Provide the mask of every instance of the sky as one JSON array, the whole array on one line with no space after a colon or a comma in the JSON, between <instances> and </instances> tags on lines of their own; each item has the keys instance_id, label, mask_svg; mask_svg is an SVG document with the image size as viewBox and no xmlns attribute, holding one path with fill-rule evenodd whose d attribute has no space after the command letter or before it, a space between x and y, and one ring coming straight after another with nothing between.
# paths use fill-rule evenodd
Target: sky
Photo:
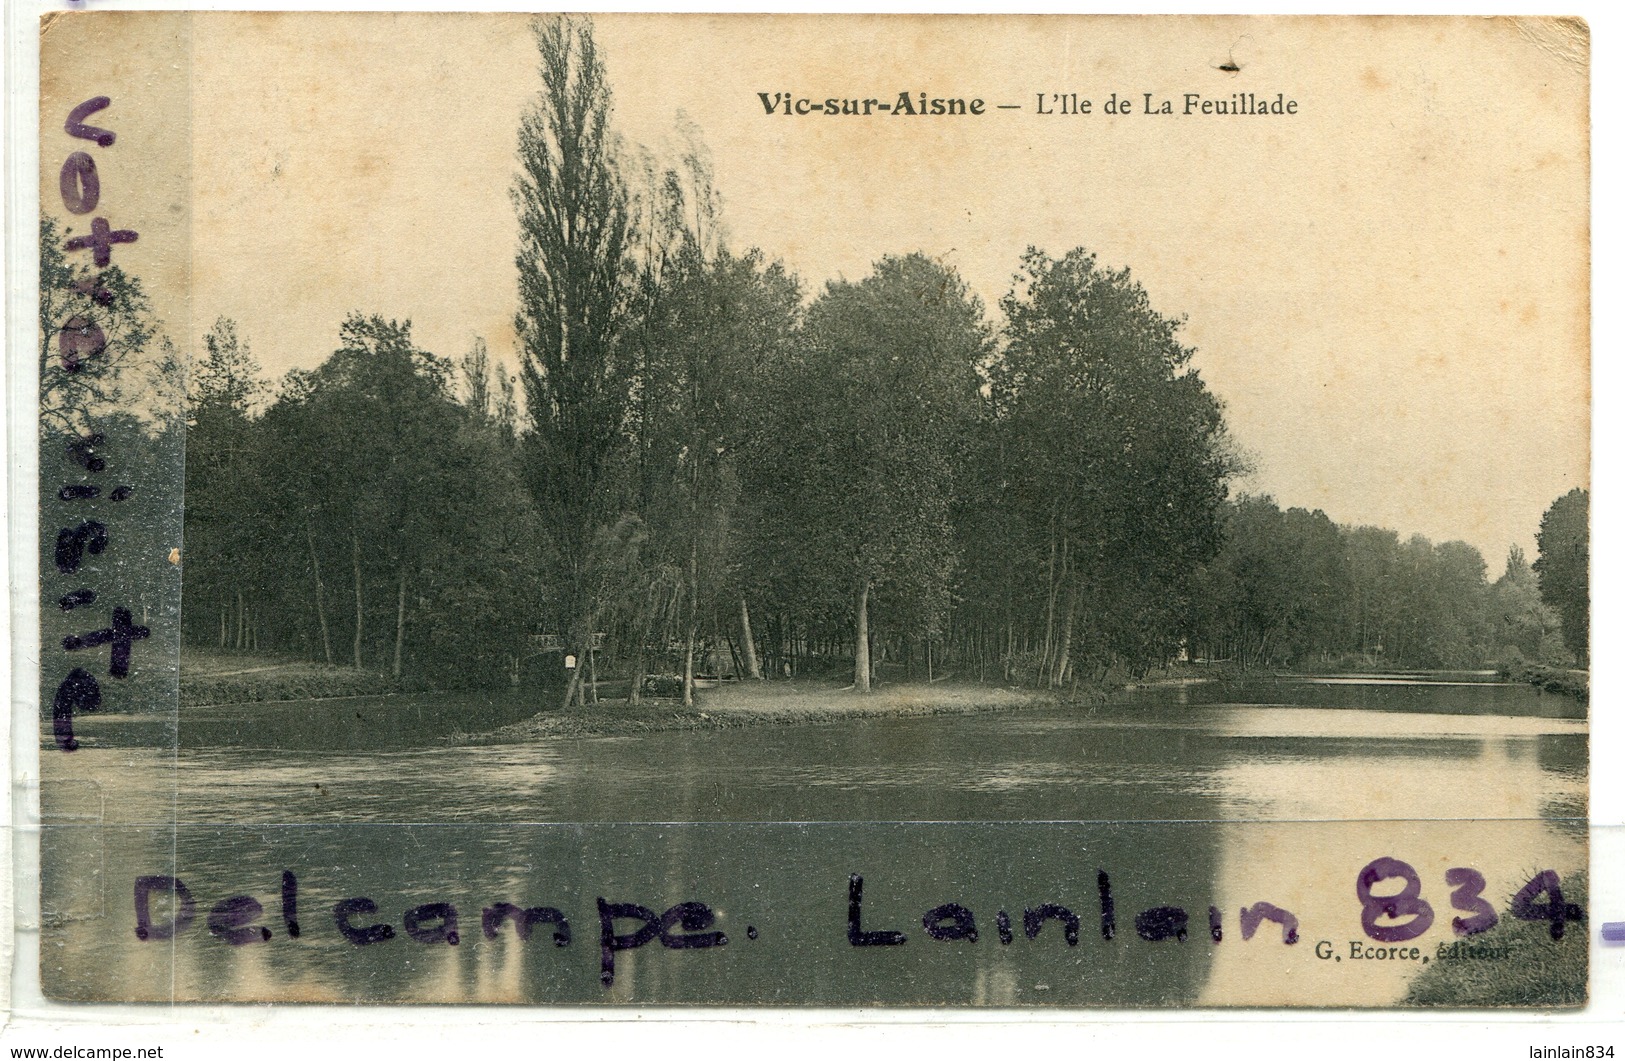
<instances>
[{"instance_id":1,"label":"sky","mask_svg":"<svg viewBox=\"0 0 1625 1061\"><path fill-rule=\"evenodd\" d=\"M731 244L784 260L813 294L830 278L860 279L880 255L920 250L955 267L994 315L1024 248L1090 248L1106 265L1131 268L1160 312L1186 318L1184 335L1253 470L1236 487L1325 512L1335 520L1471 542L1496 576L1511 543L1531 554L1541 512L1564 491L1588 484L1589 398L1586 54L1545 26L1493 19L1131 19L598 15L595 28L615 96L615 124L627 141L670 152L680 111L710 147ZM512 362L516 224L510 200L518 119L538 86L534 47L522 16L233 14L131 26L130 33L164 33L174 61L152 67L150 106L131 95L124 154L103 176L133 210L168 211L187 238L128 247L172 333L198 341L216 315L232 318L269 374L317 364L336 347L339 322L352 310L411 318L420 344L454 358L483 336L498 357ZM977 118L768 116L757 93L893 99L902 91L1021 105ZM1226 101L1238 92L1297 101L1295 116L1144 115L1144 94L1182 108L1186 92ZM1036 114L1038 93L1074 93L1093 102L1090 115ZM1135 102L1133 115L1103 113L1112 94Z\"/></svg>"}]
</instances>

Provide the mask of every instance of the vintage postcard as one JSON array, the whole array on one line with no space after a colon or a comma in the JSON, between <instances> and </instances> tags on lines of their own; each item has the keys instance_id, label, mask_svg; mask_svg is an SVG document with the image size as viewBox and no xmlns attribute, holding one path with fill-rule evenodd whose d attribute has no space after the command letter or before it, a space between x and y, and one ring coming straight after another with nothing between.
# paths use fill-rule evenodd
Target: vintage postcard
<instances>
[{"instance_id":1,"label":"vintage postcard","mask_svg":"<svg viewBox=\"0 0 1625 1061\"><path fill-rule=\"evenodd\" d=\"M1588 999L1590 308L1589 31L1570 19L89 12L50 14L39 27L39 991L55 1002L224 1002L1136 1007L1580 1008Z\"/></svg>"}]
</instances>

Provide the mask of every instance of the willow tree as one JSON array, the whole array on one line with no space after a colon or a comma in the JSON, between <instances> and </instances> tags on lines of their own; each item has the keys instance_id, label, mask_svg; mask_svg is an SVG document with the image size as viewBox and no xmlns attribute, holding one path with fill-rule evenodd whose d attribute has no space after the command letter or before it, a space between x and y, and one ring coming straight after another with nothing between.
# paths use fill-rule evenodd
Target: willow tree
<instances>
[{"instance_id":1,"label":"willow tree","mask_svg":"<svg viewBox=\"0 0 1625 1061\"><path fill-rule=\"evenodd\" d=\"M518 141L519 171L511 195L519 221L517 334L529 425L525 438L525 474L539 514L559 560L556 619L567 625L567 641L581 659L589 655L597 608L592 552L614 509L610 487L612 460L619 442L632 372L621 343L633 290L632 248L635 241L617 137L610 126L611 92L589 19L556 15L533 23L542 89L522 118ZM581 692L575 674L566 696L566 705Z\"/></svg>"}]
</instances>

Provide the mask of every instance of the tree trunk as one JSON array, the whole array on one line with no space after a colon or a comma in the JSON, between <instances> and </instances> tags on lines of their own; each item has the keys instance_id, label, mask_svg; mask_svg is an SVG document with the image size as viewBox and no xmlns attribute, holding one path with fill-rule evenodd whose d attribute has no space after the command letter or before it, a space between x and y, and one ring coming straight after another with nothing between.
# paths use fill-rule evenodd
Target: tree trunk
<instances>
[{"instance_id":1,"label":"tree trunk","mask_svg":"<svg viewBox=\"0 0 1625 1061\"><path fill-rule=\"evenodd\" d=\"M598 703L598 679L596 671L596 653L594 643L594 635L588 630L586 656L588 671L588 683L585 691L589 702L595 705Z\"/></svg>"},{"instance_id":2,"label":"tree trunk","mask_svg":"<svg viewBox=\"0 0 1625 1061\"><path fill-rule=\"evenodd\" d=\"M1041 683L1047 672L1051 658L1054 635L1057 588L1058 583L1056 577L1058 546L1054 527L1055 519L1052 513L1050 533L1050 551L1047 576L1047 589L1044 640L1035 675L1035 684Z\"/></svg>"},{"instance_id":3,"label":"tree trunk","mask_svg":"<svg viewBox=\"0 0 1625 1061\"><path fill-rule=\"evenodd\" d=\"M641 623L641 635L637 643L628 698L629 705L636 706L641 705L642 695L642 688L647 671L647 645L650 635L654 609L652 592L644 608Z\"/></svg>"},{"instance_id":4,"label":"tree trunk","mask_svg":"<svg viewBox=\"0 0 1625 1061\"><path fill-rule=\"evenodd\" d=\"M866 579L860 583L856 599L854 651L854 688L861 693L868 693L871 689L871 677L867 604L871 583Z\"/></svg>"},{"instance_id":5,"label":"tree trunk","mask_svg":"<svg viewBox=\"0 0 1625 1061\"><path fill-rule=\"evenodd\" d=\"M743 653L747 678L754 680L762 680L762 675L754 643L747 600L741 595L740 603L741 648Z\"/></svg>"},{"instance_id":6,"label":"tree trunk","mask_svg":"<svg viewBox=\"0 0 1625 1061\"><path fill-rule=\"evenodd\" d=\"M1058 661L1052 674L1050 684L1051 688L1058 688L1064 684L1067 669L1070 664L1070 653L1074 629L1075 615L1078 603L1078 592L1075 587L1067 593L1067 603L1059 647L1060 651Z\"/></svg>"},{"instance_id":7,"label":"tree trunk","mask_svg":"<svg viewBox=\"0 0 1625 1061\"><path fill-rule=\"evenodd\" d=\"M396 631L391 673L394 678L399 679L401 675L402 659L402 651L406 610L406 589L407 585L406 572L403 564L399 572Z\"/></svg>"},{"instance_id":8,"label":"tree trunk","mask_svg":"<svg viewBox=\"0 0 1625 1061\"><path fill-rule=\"evenodd\" d=\"M353 648L353 664L356 669L361 669L363 665L362 656L363 632L363 599L360 554L358 537L352 525L352 566L353 570L355 614Z\"/></svg>"},{"instance_id":9,"label":"tree trunk","mask_svg":"<svg viewBox=\"0 0 1625 1061\"><path fill-rule=\"evenodd\" d=\"M697 633L697 616L698 548L696 539L691 544L688 566L688 612L686 628L682 697L683 707L692 707L694 700L694 658Z\"/></svg>"},{"instance_id":10,"label":"tree trunk","mask_svg":"<svg viewBox=\"0 0 1625 1061\"><path fill-rule=\"evenodd\" d=\"M593 618L590 613L576 621L565 642L566 653L570 647L575 647L576 666L570 670L569 679L563 704L563 709L568 710L575 705L585 706L583 689L586 658L591 646L591 629L593 625Z\"/></svg>"},{"instance_id":11,"label":"tree trunk","mask_svg":"<svg viewBox=\"0 0 1625 1061\"><path fill-rule=\"evenodd\" d=\"M692 707L694 700L694 662L696 635L695 624L691 621L688 625L685 640L684 662L682 688L682 703L684 707Z\"/></svg>"},{"instance_id":12,"label":"tree trunk","mask_svg":"<svg viewBox=\"0 0 1625 1061\"><path fill-rule=\"evenodd\" d=\"M570 709L580 688L580 680L581 666L578 658L578 665L570 671L570 677L567 685L566 694L561 709L566 711Z\"/></svg>"},{"instance_id":13,"label":"tree trunk","mask_svg":"<svg viewBox=\"0 0 1625 1061\"><path fill-rule=\"evenodd\" d=\"M310 521L306 519L307 540L311 555L315 594L315 605L321 636L324 659L328 665L334 664L328 625L326 618L323 597L323 585L320 572L319 561L313 530Z\"/></svg>"},{"instance_id":14,"label":"tree trunk","mask_svg":"<svg viewBox=\"0 0 1625 1061\"><path fill-rule=\"evenodd\" d=\"M237 612L235 642L235 647L240 651L247 647L246 610L243 595L240 591L236 594Z\"/></svg>"},{"instance_id":15,"label":"tree trunk","mask_svg":"<svg viewBox=\"0 0 1625 1061\"><path fill-rule=\"evenodd\" d=\"M643 703L643 676L648 670L648 622L653 610L643 612L643 634L637 641L637 652L632 658L632 684L626 692L626 701L632 708Z\"/></svg>"},{"instance_id":16,"label":"tree trunk","mask_svg":"<svg viewBox=\"0 0 1625 1061\"><path fill-rule=\"evenodd\" d=\"M643 651L640 649L635 660L630 679L627 701L629 706L636 707L641 705L641 688L645 678L646 668Z\"/></svg>"}]
</instances>

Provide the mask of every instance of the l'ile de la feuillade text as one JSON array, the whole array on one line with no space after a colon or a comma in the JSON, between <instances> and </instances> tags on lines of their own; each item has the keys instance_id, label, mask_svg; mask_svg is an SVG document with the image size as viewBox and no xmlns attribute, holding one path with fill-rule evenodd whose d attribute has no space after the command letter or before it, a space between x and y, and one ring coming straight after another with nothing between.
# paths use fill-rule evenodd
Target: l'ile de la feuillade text
<instances>
[{"instance_id":1,"label":"l'ile de la feuillade text","mask_svg":"<svg viewBox=\"0 0 1625 1061\"><path fill-rule=\"evenodd\" d=\"M1039 92L1021 102L990 102L982 97L938 97L923 91L900 91L894 95L818 97L787 92L756 92L765 116L879 117L982 117L1000 111L1053 115L1084 116L1261 117L1298 115L1300 102L1281 93L1238 92L1219 96L1190 92L1167 95L1152 93L1110 93L1103 98L1073 92Z\"/></svg>"}]
</instances>

